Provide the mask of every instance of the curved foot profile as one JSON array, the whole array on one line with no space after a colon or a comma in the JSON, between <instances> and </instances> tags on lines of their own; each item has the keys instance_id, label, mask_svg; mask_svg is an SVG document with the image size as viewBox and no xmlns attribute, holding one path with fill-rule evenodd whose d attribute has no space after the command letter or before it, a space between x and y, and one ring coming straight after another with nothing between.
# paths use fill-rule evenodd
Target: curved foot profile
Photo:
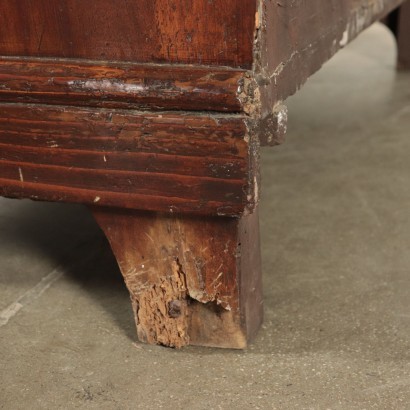
<instances>
[{"instance_id":1,"label":"curved foot profile","mask_svg":"<svg viewBox=\"0 0 410 410\"><path fill-rule=\"evenodd\" d=\"M263 314L258 223L258 212L241 218L223 217L193 217L167 216L156 213L95 208L93 213L108 239L116 257L130 293L139 341L179 348L189 344L229 348L244 348L260 326Z\"/></svg>"}]
</instances>

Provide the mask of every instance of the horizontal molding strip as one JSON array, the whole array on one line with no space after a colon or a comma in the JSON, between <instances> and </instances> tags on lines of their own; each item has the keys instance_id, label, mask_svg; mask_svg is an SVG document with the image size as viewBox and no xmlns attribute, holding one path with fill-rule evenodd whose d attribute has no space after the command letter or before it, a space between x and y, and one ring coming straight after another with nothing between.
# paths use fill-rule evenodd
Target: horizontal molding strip
<instances>
[{"instance_id":1,"label":"horizontal molding strip","mask_svg":"<svg viewBox=\"0 0 410 410\"><path fill-rule=\"evenodd\" d=\"M254 207L252 160L253 152L249 143L249 134L245 116L209 113L149 112L43 105L10 104L2 103L0 109L0 196L83 203L93 205L129 208L151 211L238 216Z\"/></svg>"},{"instance_id":2,"label":"horizontal molding strip","mask_svg":"<svg viewBox=\"0 0 410 410\"><path fill-rule=\"evenodd\" d=\"M240 69L235 69L203 66L115 63L90 62L85 60L20 58L0 56L0 101L4 102L49 104L145 110L175 110L229 112L242 112L241 104L238 98L238 90L247 71Z\"/></svg>"}]
</instances>

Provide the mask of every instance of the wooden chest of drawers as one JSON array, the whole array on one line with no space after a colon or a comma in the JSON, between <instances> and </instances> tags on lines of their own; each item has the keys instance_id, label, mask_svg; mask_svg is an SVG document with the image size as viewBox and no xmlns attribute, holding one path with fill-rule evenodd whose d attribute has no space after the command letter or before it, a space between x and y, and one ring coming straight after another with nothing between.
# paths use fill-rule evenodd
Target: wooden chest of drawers
<instances>
[{"instance_id":1,"label":"wooden chest of drawers","mask_svg":"<svg viewBox=\"0 0 410 410\"><path fill-rule=\"evenodd\" d=\"M401 0L195 0L36 0L0 0L0 196L83 203L89 206L110 241L131 295L139 338L143 341L177 347L189 344L239 348L245 347L260 325L263 311L258 225L259 171L258 159L260 146L280 144L286 131L287 111L282 102L297 90L314 71L364 29L402 4ZM400 66L410 66L410 5L408 1L386 19L398 38Z\"/></svg>"}]
</instances>

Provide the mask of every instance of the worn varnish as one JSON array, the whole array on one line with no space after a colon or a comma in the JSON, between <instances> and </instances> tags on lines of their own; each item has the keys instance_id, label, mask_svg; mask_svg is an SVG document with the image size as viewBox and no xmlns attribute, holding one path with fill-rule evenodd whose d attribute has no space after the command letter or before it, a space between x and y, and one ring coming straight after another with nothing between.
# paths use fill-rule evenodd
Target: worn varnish
<instances>
[{"instance_id":1,"label":"worn varnish","mask_svg":"<svg viewBox=\"0 0 410 410\"><path fill-rule=\"evenodd\" d=\"M262 115L268 115L274 106L296 92L314 72L315 72L341 48L348 44L363 30L401 4L404 0L311 0L307 1L297 0L282 1L260 0L259 15L255 50L256 54L254 79L257 85L262 106Z\"/></svg>"},{"instance_id":2,"label":"worn varnish","mask_svg":"<svg viewBox=\"0 0 410 410\"><path fill-rule=\"evenodd\" d=\"M250 68L253 60L253 38L256 4L255 0L242 0L239 7L237 0L94 0L0 0L0 55L19 56L54 57L141 62L170 63L181 63L228 66Z\"/></svg>"},{"instance_id":3,"label":"worn varnish","mask_svg":"<svg viewBox=\"0 0 410 410\"><path fill-rule=\"evenodd\" d=\"M259 177L259 145L275 145L283 141L287 124L287 110L282 101L297 90L322 64L366 27L404 2L399 0L241 0L126 0L122 1L102 0L0 0L0 192L1 196L84 203L90 207L110 242L130 292L139 337L142 341L176 347L192 344L223 347L244 348L257 331L262 319L262 302L258 223ZM394 31L398 39L400 66L408 65L409 36L407 26L409 2L396 13Z\"/></svg>"},{"instance_id":4,"label":"worn varnish","mask_svg":"<svg viewBox=\"0 0 410 410\"><path fill-rule=\"evenodd\" d=\"M0 193L4 196L16 197L23 196L35 199L75 202L176 213L187 212L203 214L236 215L252 211L255 201L256 167L252 172L254 152L245 122L241 116L201 115L174 113L145 113L129 111L122 112L106 110L14 104L0 104Z\"/></svg>"},{"instance_id":5,"label":"worn varnish","mask_svg":"<svg viewBox=\"0 0 410 410\"><path fill-rule=\"evenodd\" d=\"M11 58L3 58L0 62L0 101L11 102L68 105L147 110L175 110L233 112L242 112L242 106L238 93L238 88L244 81L245 71L236 69L185 66L175 65L159 65L120 63L101 63L70 60Z\"/></svg>"}]
</instances>

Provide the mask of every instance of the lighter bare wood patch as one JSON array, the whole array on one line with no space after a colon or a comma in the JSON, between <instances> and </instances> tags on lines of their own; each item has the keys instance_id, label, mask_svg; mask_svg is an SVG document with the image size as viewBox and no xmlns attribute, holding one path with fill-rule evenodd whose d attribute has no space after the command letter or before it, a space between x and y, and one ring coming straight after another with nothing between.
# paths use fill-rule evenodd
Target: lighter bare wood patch
<instances>
[{"instance_id":1,"label":"lighter bare wood patch","mask_svg":"<svg viewBox=\"0 0 410 410\"><path fill-rule=\"evenodd\" d=\"M188 313L187 290L185 274L182 269L177 260L172 263L172 271L169 275L162 278L159 283L150 285L145 289L141 289L136 305L137 309L137 329L140 340L153 344L159 344L179 348L189 344L188 327Z\"/></svg>"}]
</instances>

